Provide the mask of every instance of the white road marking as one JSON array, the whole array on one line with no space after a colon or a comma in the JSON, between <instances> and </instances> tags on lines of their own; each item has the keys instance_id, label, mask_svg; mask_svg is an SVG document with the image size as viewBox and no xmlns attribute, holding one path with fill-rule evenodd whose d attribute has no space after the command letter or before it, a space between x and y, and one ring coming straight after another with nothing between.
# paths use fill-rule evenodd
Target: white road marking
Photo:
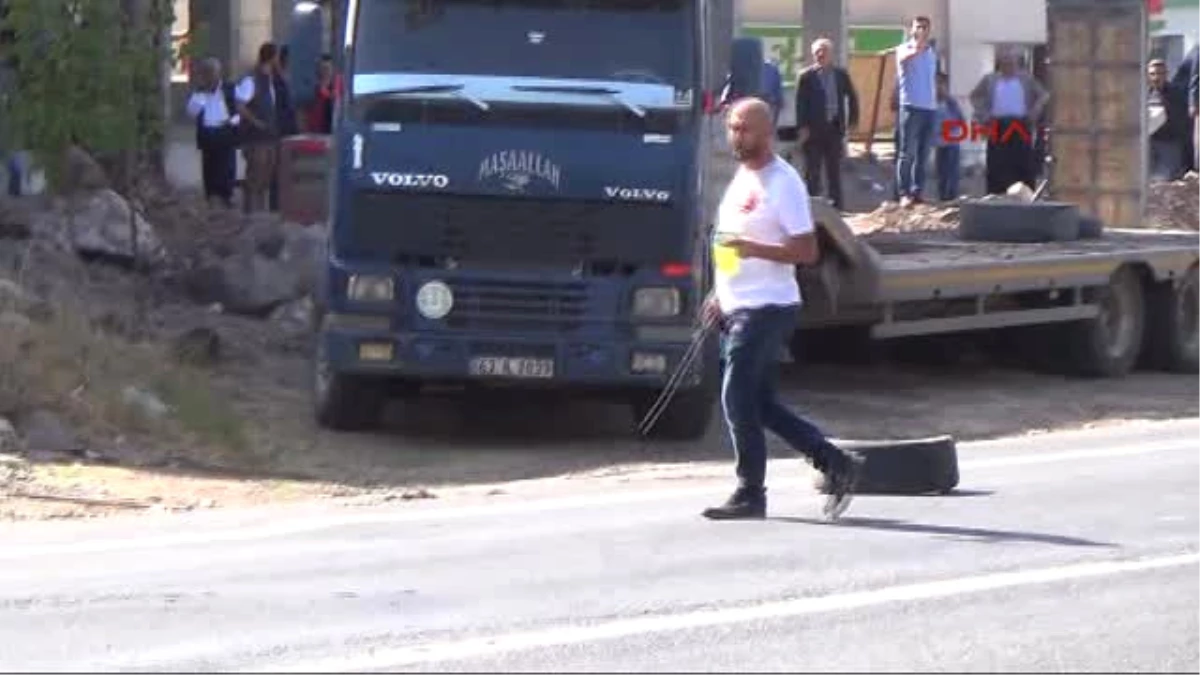
<instances>
[{"instance_id":1,"label":"white road marking","mask_svg":"<svg viewBox=\"0 0 1200 675\"><path fill-rule=\"evenodd\" d=\"M377 650L368 655L256 668L253 672L360 672L419 664L442 663L536 649L574 645L663 633L858 609L889 604L921 601L1018 587L1070 581L1193 565L1200 562L1200 553L1192 553L1138 560L1116 560L991 574L893 586L870 590L775 602L758 605L616 620L587 626L568 626L482 638Z\"/></svg>"},{"instance_id":2,"label":"white road marking","mask_svg":"<svg viewBox=\"0 0 1200 675\"><path fill-rule=\"evenodd\" d=\"M59 556L137 550L150 550L223 543L257 541L349 526L447 521L600 507L647 502L661 502L712 495L714 487L710 481L701 485L672 489L657 487L644 490L471 506L442 508L414 508L363 513L345 513L322 518L310 516L263 526L214 530L192 534L162 535L117 539L107 538L0 548L0 561L47 555ZM1112 446L1080 451L1022 454L960 462L960 471L966 471L1139 455L1197 449L1197 442L1189 440L1174 440L1157 443Z\"/></svg>"}]
</instances>

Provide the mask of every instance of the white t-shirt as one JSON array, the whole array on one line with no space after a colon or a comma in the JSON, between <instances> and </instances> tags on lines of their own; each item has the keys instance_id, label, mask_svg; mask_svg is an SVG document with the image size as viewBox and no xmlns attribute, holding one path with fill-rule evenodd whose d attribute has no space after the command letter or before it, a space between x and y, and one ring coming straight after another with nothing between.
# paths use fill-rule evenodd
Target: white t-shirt
<instances>
[{"instance_id":1,"label":"white t-shirt","mask_svg":"<svg viewBox=\"0 0 1200 675\"><path fill-rule=\"evenodd\" d=\"M756 258L739 258L734 251L720 244L723 238L741 236L766 243L782 244L789 238L814 232L807 187L797 171L777 155L772 162L757 171L740 167L728 186L719 208L713 251L715 293L723 313L769 305L797 305L801 303L800 289L795 277L795 266Z\"/></svg>"}]
</instances>

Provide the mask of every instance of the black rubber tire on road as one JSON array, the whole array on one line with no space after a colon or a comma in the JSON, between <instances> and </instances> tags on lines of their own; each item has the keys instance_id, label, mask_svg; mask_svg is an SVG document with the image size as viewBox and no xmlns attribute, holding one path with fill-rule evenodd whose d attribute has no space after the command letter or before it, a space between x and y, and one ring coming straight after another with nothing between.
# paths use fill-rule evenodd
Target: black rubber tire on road
<instances>
[{"instance_id":1,"label":"black rubber tire on road","mask_svg":"<svg viewBox=\"0 0 1200 675\"><path fill-rule=\"evenodd\" d=\"M1200 348L1198 312L1199 301L1198 292L1198 267L1192 266L1180 281L1178 286L1168 282L1155 284L1146 289L1146 334L1142 354L1142 363L1147 367L1168 372L1193 373L1200 371L1198 364Z\"/></svg>"},{"instance_id":2,"label":"black rubber tire on road","mask_svg":"<svg viewBox=\"0 0 1200 675\"><path fill-rule=\"evenodd\" d=\"M865 441L834 441L841 447L858 453L865 459L856 491L857 494L906 495L948 494L958 485L960 478L955 439L949 435L922 439ZM825 476L819 475L815 487L823 494L829 494Z\"/></svg>"},{"instance_id":3,"label":"black rubber tire on road","mask_svg":"<svg viewBox=\"0 0 1200 675\"><path fill-rule=\"evenodd\" d=\"M662 412L646 436L649 440L666 441L692 441L702 439L708 432L715 412L721 384L718 337L714 332L709 337L704 349L703 364L704 369L700 384L691 388L678 390ZM659 393L656 389L652 394L642 394L635 397L632 403L635 431L657 399Z\"/></svg>"},{"instance_id":4,"label":"black rubber tire on road","mask_svg":"<svg viewBox=\"0 0 1200 675\"><path fill-rule=\"evenodd\" d=\"M1074 241L1080 237L1080 215L1078 206L1069 203L1049 202L1016 203L1001 200L964 202L960 211L959 237L966 241L1012 243L1033 243L1057 241Z\"/></svg>"},{"instance_id":5,"label":"black rubber tire on road","mask_svg":"<svg viewBox=\"0 0 1200 675\"><path fill-rule=\"evenodd\" d=\"M312 375L311 385L315 419L320 427L338 431L365 431L377 428L380 424L383 411L388 399L385 380L365 376L331 372L322 343L319 336L312 361Z\"/></svg>"},{"instance_id":6,"label":"black rubber tire on road","mask_svg":"<svg viewBox=\"0 0 1200 675\"><path fill-rule=\"evenodd\" d=\"M1125 376L1134 369L1141 354L1146 324L1146 300L1141 275L1132 267L1122 266L1113 273L1108 286L1097 289L1100 313L1097 317L1064 325L1059 334L1064 363L1071 373L1086 377L1108 378Z\"/></svg>"}]
</instances>

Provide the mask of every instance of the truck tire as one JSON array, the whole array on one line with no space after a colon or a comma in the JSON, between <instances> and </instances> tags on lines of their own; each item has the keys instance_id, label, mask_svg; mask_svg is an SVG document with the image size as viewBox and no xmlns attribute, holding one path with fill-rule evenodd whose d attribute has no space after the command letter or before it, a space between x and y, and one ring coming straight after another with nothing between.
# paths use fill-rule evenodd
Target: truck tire
<instances>
[{"instance_id":1,"label":"truck tire","mask_svg":"<svg viewBox=\"0 0 1200 675\"><path fill-rule=\"evenodd\" d=\"M704 369L700 384L694 387L677 391L648 433L647 439L663 441L692 441L702 439L710 428L719 395L721 379L721 368L716 337L712 335L705 348ZM639 425L659 396L657 389L653 394L636 396L632 408L635 425Z\"/></svg>"},{"instance_id":2,"label":"truck tire","mask_svg":"<svg viewBox=\"0 0 1200 675\"><path fill-rule=\"evenodd\" d=\"M862 454L864 461L856 493L883 495L918 495L950 493L958 484L960 479L955 440L950 435L922 439L866 441L834 441L838 446ZM829 487L824 475L820 475L815 482L816 489L823 494L829 494Z\"/></svg>"},{"instance_id":3,"label":"truck tire","mask_svg":"<svg viewBox=\"0 0 1200 675\"><path fill-rule=\"evenodd\" d=\"M1074 241L1080 237L1080 215L1078 206L1066 203L1048 202L1016 203L1001 200L964 202L960 212L959 237L964 241L1015 243L1033 243L1057 241Z\"/></svg>"},{"instance_id":4,"label":"truck tire","mask_svg":"<svg viewBox=\"0 0 1200 675\"><path fill-rule=\"evenodd\" d=\"M1062 327L1063 352L1066 358L1064 363L1073 374L1098 378L1121 377L1129 373L1136 365L1141 352L1145 330L1145 295L1140 275L1133 267L1122 266L1113 273L1108 286L1098 289L1100 313L1096 318L1070 323Z\"/></svg>"},{"instance_id":5,"label":"truck tire","mask_svg":"<svg viewBox=\"0 0 1200 675\"><path fill-rule=\"evenodd\" d=\"M1194 264L1176 286L1170 282L1155 284L1147 288L1146 317L1147 321L1146 338L1141 362L1148 367L1168 372L1185 373L1198 373L1198 353L1200 349L1198 310L1200 299L1198 295L1198 268Z\"/></svg>"},{"instance_id":6,"label":"truck tire","mask_svg":"<svg viewBox=\"0 0 1200 675\"><path fill-rule=\"evenodd\" d=\"M312 366L312 391L315 420L320 427L338 431L365 431L379 427L383 410L387 402L387 391L380 379L335 372L331 369L323 342L318 336Z\"/></svg>"}]
</instances>

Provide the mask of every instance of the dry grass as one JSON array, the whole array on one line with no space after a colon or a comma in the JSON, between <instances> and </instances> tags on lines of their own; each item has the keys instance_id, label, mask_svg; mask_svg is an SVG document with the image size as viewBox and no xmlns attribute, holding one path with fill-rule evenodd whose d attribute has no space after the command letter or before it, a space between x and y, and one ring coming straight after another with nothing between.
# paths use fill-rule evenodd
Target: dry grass
<instances>
[{"instance_id":1,"label":"dry grass","mask_svg":"<svg viewBox=\"0 0 1200 675\"><path fill-rule=\"evenodd\" d=\"M90 446L102 449L119 443L141 448L152 455L186 456L197 460L222 464L243 459L248 445L244 422L212 385L207 372L173 362L164 346L128 338L93 321L97 302L105 301L132 314L133 299L110 296L114 289L94 288L87 278L87 267L78 267L83 278L64 280L45 302L13 297L13 293L0 293L0 315L7 315L0 333L0 415L17 420L40 408L59 414ZM158 418L127 402L124 393L129 386L155 395L171 409ZM22 274L10 280L22 287Z\"/></svg>"}]
</instances>

